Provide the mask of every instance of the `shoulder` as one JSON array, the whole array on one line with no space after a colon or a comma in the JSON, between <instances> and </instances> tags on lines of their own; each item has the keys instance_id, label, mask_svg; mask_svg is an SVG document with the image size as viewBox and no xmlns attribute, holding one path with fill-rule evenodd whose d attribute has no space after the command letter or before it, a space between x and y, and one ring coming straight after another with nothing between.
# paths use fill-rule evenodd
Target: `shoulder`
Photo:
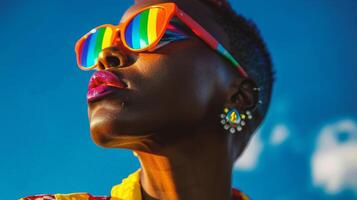
<instances>
[{"instance_id":1,"label":"shoulder","mask_svg":"<svg viewBox=\"0 0 357 200\"><path fill-rule=\"evenodd\" d=\"M21 200L67 200L71 199L76 200L114 200L107 196L93 196L87 193L71 193L69 194L44 194L29 196L18 199Z\"/></svg>"}]
</instances>

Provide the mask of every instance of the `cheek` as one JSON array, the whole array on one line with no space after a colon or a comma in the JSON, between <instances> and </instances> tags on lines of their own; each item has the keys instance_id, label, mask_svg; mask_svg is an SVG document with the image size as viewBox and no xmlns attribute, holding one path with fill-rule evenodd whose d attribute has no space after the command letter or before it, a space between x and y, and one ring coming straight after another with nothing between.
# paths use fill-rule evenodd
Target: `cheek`
<instances>
[{"instance_id":1,"label":"cheek","mask_svg":"<svg viewBox=\"0 0 357 200\"><path fill-rule=\"evenodd\" d=\"M211 100L214 88L214 78L210 72L209 66L200 63L193 58L188 58L184 53L173 56L158 55L152 54L150 59L147 57L145 64L141 65L141 69L143 80L140 85L141 91L143 96L142 100L146 99L146 102L141 102L141 104L147 105L147 109L154 114L156 112L158 118L163 118L169 121L174 121L178 123L184 123L184 121L193 121L199 119L204 115Z\"/></svg>"},{"instance_id":2,"label":"cheek","mask_svg":"<svg viewBox=\"0 0 357 200\"><path fill-rule=\"evenodd\" d=\"M196 64L191 67L188 74L185 76L185 80L184 87L180 88L183 89L182 93L184 94L184 98L186 103L185 106L190 110L195 111L190 114L199 119L203 117L210 108L209 107L214 99L215 86L215 80L213 76L209 73L210 69L204 65L198 65ZM190 88L186 90L186 88Z\"/></svg>"},{"instance_id":3,"label":"cheek","mask_svg":"<svg viewBox=\"0 0 357 200\"><path fill-rule=\"evenodd\" d=\"M216 81L214 69L211 65L207 65L204 61L200 61L198 56L191 56L190 58L186 52L175 52L178 54L142 54L136 64L127 69L125 74L130 83L131 92L124 106L121 106L120 99L116 98L101 102L97 109L92 109L91 130L93 139L99 144L121 136L134 136L150 134L159 131L168 130L165 128L179 127L196 124L205 117L206 117L214 100L216 90L215 85Z\"/></svg>"}]
</instances>

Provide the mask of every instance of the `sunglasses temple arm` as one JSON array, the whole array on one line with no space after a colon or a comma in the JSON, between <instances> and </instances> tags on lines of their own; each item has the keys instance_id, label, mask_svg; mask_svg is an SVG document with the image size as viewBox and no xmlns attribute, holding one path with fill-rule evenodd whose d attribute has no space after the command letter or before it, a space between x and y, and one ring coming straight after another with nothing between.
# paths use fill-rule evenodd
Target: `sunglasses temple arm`
<instances>
[{"instance_id":1,"label":"sunglasses temple arm","mask_svg":"<svg viewBox=\"0 0 357 200\"><path fill-rule=\"evenodd\" d=\"M219 52L231 62L236 66L239 72L244 78L248 78L248 74L246 72L239 63L217 40L200 25L193 19L183 11L178 8L176 8L176 16L178 16L180 20L182 20L196 35L207 43L210 47Z\"/></svg>"}]
</instances>

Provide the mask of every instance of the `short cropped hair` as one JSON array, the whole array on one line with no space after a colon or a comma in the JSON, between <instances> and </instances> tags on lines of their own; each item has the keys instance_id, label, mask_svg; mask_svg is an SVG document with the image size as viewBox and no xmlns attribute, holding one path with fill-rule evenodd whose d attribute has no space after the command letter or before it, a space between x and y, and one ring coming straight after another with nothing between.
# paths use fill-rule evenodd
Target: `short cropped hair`
<instances>
[{"instance_id":1,"label":"short cropped hair","mask_svg":"<svg viewBox=\"0 0 357 200\"><path fill-rule=\"evenodd\" d=\"M257 108L263 118L265 116L269 107L273 84L274 80L274 76L272 60L264 41L260 34L258 29L255 23L236 13L227 0L198 0L208 6L216 13L215 19L224 30L228 37L230 44L230 52L247 72L250 78L252 78L256 83L260 90L259 97L260 102Z\"/></svg>"}]
</instances>

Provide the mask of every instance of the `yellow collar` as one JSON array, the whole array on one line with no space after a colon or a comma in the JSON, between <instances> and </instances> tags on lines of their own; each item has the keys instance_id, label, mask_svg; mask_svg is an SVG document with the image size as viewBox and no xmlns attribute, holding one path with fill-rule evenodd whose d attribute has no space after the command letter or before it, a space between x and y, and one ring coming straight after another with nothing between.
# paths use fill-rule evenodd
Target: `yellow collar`
<instances>
[{"instance_id":1,"label":"yellow collar","mask_svg":"<svg viewBox=\"0 0 357 200\"><path fill-rule=\"evenodd\" d=\"M142 200L141 191L140 178L141 168L138 169L138 170L131 174L126 178L121 181L123 182L119 184L112 187L111 194L111 200ZM235 195L237 199L245 200L249 200L249 198L243 193L236 189L233 189L234 197Z\"/></svg>"},{"instance_id":2,"label":"yellow collar","mask_svg":"<svg viewBox=\"0 0 357 200\"><path fill-rule=\"evenodd\" d=\"M112 187L111 194L111 199L116 200L114 199L127 200L142 200L141 193L140 176L141 168L135 172L131 174L126 178L121 181L123 182L119 184Z\"/></svg>"},{"instance_id":3,"label":"yellow collar","mask_svg":"<svg viewBox=\"0 0 357 200\"><path fill-rule=\"evenodd\" d=\"M141 191L140 179L141 167L138 170L128 176L127 178L123 179L121 183L112 187L110 200L142 200ZM24 197L19 200L34 199L45 199L67 200L71 199L72 200L78 200L101 199L106 199L109 197L95 197L87 193L73 193L69 194L65 194L45 195L39 195ZM233 194L237 199L244 200L249 200L249 198L238 190L233 188Z\"/></svg>"}]
</instances>

